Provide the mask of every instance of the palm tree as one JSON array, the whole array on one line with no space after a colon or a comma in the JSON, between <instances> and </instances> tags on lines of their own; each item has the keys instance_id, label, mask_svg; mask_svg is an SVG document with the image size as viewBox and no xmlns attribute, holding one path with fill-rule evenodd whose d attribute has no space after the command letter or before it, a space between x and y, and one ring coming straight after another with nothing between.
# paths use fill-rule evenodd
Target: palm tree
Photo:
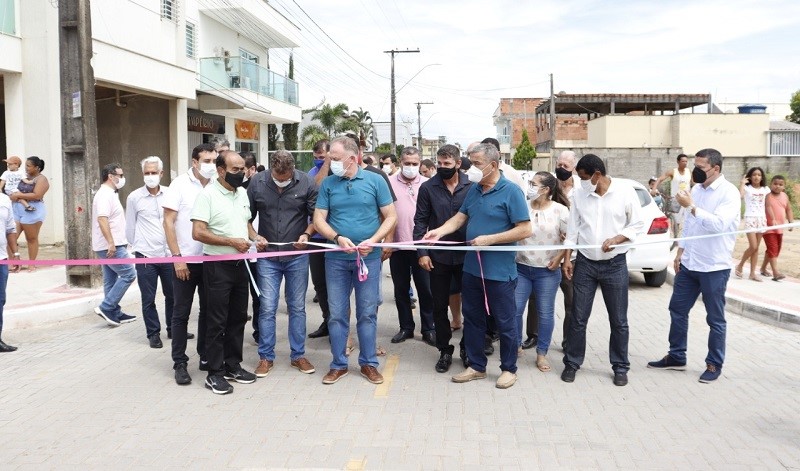
<instances>
[{"instance_id":1,"label":"palm tree","mask_svg":"<svg viewBox=\"0 0 800 471\"><path fill-rule=\"evenodd\" d=\"M304 128L301 134L301 141L303 149L312 149L315 143L320 140L329 139L328 133L320 126L315 124L311 124Z\"/></svg>"},{"instance_id":2,"label":"palm tree","mask_svg":"<svg viewBox=\"0 0 800 471\"><path fill-rule=\"evenodd\" d=\"M341 132L342 121L348 120L348 106L342 103L332 106L326 103L322 107L317 109L313 112L312 119L318 121L322 129L326 132L329 139L333 137L334 132Z\"/></svg>"},{"instance_id":3,"label":"palm tree","mask_svg":"<svg viewBox=\"0 0 800 471\"><path fill-rule=\"evenodd\" d=\"M373 131L372 119L368 111L364 111L361 107L360 109L350 112L349 119L355 123L356 127L355 131L357 132L362 142L372 143Z\"/></svg>"}]
</instances>

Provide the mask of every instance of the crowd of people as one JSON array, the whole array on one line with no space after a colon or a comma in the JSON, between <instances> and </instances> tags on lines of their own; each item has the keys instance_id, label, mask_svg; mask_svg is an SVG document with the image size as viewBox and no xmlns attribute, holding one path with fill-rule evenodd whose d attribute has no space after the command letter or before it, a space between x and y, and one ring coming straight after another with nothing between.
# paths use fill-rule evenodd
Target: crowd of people
<instances>
[{"instance_id":1,"label":"crowd of people","mask_svg":"<svg viewBox=\"0 0 800 471\"><path fill-rule=\"evenodd\" d=\"M571 151L560 152L555 173L537 172L527 181L500 159L499 144L491 138L469 145L466 158L456 146L444 145L438 150L435 163L413 147L374 160L365 158L358 138L348 135L318 142L313 148L314 164L310 172L299 171L290 151L273 152L268 170L259 171L255 156L233 152L226 141L195 146L189 171L162 186L163 162L155 155L140 162L144 185L129 194L124 210L117 191L125 185L125 174L119 163L104 166L92 206L92 248L100 259L120 259L119 263L103 265L104 299L94 312L114 327L137 320L137 316L121 311L120 300L135 279L139 284L146 337L151 348L162 348L162 328L155 300L159 281L164 297L164 317L176 384L191 384L187 341L195 337L188 327L194 296L198 294L197 345L200 370L206 372L205 386L217 395L233 392L231 381L246 385L269 375L276 361L276 319L282 284L288 315L289 366L307 375L317 370L305 354L306 338L330 337L331 363L321 382L333 385L349 373L349 354L353 350L350 297L354 293L359 373L374 385L383 382L378 363L377 314L382 301L382 262L388 259L398 325L392 344L415 338L417 304L421 339L438 350L434 371L448 373L454 358L453 332L463 329L458 351L465 370L451 377L456 384L487 378L488 358L499 341L500 372L495 387L505 389L516 384L518 356L526 349L536 348L536 368L545 373L552 370L548 355L553 336L557 291L563 291L564 308L562 381L571 383L584 362L588 321L599 286L611 326L609 357L615 386L628 384L628 276L626 252L644 226L635 189L607 174L603 160L591 153L579 158ZM672 179L671 214L680 215L683 235L726 234L716 238L680 240L675 265L676 279L670 306L669 353L648 368L685 369L688 314L702 292L710 328L708 357L700 382L717 380L724 362L725 344L724 295L739 216L740 194L722 174L722 156L712 148L696 153L693 171L688 172L688 156L678 157L678 168L658 180ZM764 172L755 168L742 181L741 195L747 203L746 227L793 221L780 176L774 177L769 191L762 184ZM14 213L44 213L37 203L46 189L38 177L45 164L29 160L28 176L11 193L35 209L0 203L0 222L7 222L6 253L17 255ZM250 298L259 360L251 369L243 366L243 342ZM306 298L310 276L323 323L307 335ZM775 279L781 278L777 265L781 234L767 232L767 258ZM254 261L231 256L196 263L183 257L232 255L266 251ZM1 265L0 284L6 284L9 266ZM314 243L334 244L338 250L324 250ZM138 263L127 263L129 246Z\"/></svg>"}]
</instances>

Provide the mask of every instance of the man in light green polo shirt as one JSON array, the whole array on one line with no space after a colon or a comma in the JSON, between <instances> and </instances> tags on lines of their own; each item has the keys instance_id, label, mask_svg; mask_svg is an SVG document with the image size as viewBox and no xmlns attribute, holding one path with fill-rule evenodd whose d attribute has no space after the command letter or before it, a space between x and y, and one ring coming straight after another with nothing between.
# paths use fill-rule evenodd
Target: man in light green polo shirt
<instances>
[{"instance_id":1,"label":"man in light green polo shirt","mask_svg":"<svg viewBox=\"0 0 800 471\"><path fill-rule=\"evenodd\" d=\"M228 394L234 389L227 381L232 380L241 383L253 383L257 377L241 367L244 329L247 320L248 286L249 279L245 260L207 262L203 262L203 275L207 305L206 358L208 362L208 376L204 385L216 394ZM254 241L258 250L265 250L268 241L258 235L249 222L250 214L249 202L246 192L242 187L245 165L241 156L234 151L225 151L216 158L216 165L218 178L204 188L197 198L191 216L192 224L192 237L203 244L204 255L217 255L246 253Z\"/></svg>"}]
</instances>

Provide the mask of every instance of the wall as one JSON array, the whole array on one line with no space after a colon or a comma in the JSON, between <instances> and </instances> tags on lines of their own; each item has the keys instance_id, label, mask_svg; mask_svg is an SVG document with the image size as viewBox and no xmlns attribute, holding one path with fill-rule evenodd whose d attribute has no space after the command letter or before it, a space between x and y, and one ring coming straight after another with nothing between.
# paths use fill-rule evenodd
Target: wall
<instances>
[{"instance_id":1,"label":"wall","mask_svg":"<svg viewBox=\"0 0 800 471\"><path fill-rule=\"evenodd\" d=\"M672 126L672 116L643 116L610 115L588 121L588 145L592 147L664 147L673 145ZM558 134L559 139L563 138Z\"/></svg>"},{"instance_id":2,"label":"wall","mask_svg":"<svg viewBox=\"0 0 800 471\"><path fill-rule=\"evenodd\" d=\"M692 154L704 148L714 148L720 151L723 156L739 156L766 155L768 146L769 115L765 114L689 114L679 115L679 146L684 148L687 154Z\"/></svg>"},{"instance_id":3,"label":"wall","mask_svg":"<svg viewBox=\"0 0 800 471\"><path fill-rule=\"evenodd\" d=\"M553 164L562 150L571 150L575 152L578 159L587 154L595 154L605 162L607 175L632 179L646 184L650 177L656 176L675 166L677 154L683 153L681 148L609 148L575 147L573 148L558 148L553 151Z\"/></svg>"},{"instance_id":4,"label":"wall","mask_svg":"<svg viewBox=\"0 0 800 471\"><path fill-rule=\"evenodd\" d=\"M145 157L153 155L161 157L164 162L164 175L161 180L163 184L168 185L170 181L170 164L169 101L151 97L140 96L126 99L127 107L123 108L117 107L113 99L97 102L98 143L99 141L99 168L113 161L121 165L126 176L126 186L120 190L120 197L123 205L131 191L143 185L140 163Z\"/></svg>"}]
</instances>

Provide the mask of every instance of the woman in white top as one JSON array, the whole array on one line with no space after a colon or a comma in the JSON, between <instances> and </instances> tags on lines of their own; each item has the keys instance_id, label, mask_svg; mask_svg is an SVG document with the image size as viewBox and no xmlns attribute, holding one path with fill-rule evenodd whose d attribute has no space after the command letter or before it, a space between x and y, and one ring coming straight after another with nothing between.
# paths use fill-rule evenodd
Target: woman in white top
<instances>
[{"instance_id":1,"label":"woman in white top","mask_svg":"<svg viewBox=\"0 0 800 471\"><path fill-rule=\"evenodd\" d=\"M535 250L519 252L516 257L518 276L515 296L518 331L518 345L522 343L522 318L531 293L535 294L536 309L539 316L539 330L536 365L543 372L550 371L550 366L546 358L554 327L555 298L561 279L561 263L566 251L556 248L547 250ZM561 190L555 177L547 172L537 172L530 181L527 193L529 201L529 212L533 231L531 236L520 243L520 245L537 246L560 246L566 234L569 209L569 201Z\"/></svg>"},{"instance_id":2,"label":"woman in white top","mask_svg":"<svg viewBox=\"0 0 800 471\"><path fill-rule=\"evenodd\" d=\"M767 226L766 222L765 199L770 190L765 184L765 173L760 167L752 167L741 180L740 192L745 204L744 224L746 229L759 229ZM743 278L743 266L746 260L750 260L750 273L749 278L754 281L762 282L761 278L757 273L758 249L764 233L747 233L748 247L745 251L741 260L736 267L735 274L738 278Z\"/></svg>"}]
</instances>

